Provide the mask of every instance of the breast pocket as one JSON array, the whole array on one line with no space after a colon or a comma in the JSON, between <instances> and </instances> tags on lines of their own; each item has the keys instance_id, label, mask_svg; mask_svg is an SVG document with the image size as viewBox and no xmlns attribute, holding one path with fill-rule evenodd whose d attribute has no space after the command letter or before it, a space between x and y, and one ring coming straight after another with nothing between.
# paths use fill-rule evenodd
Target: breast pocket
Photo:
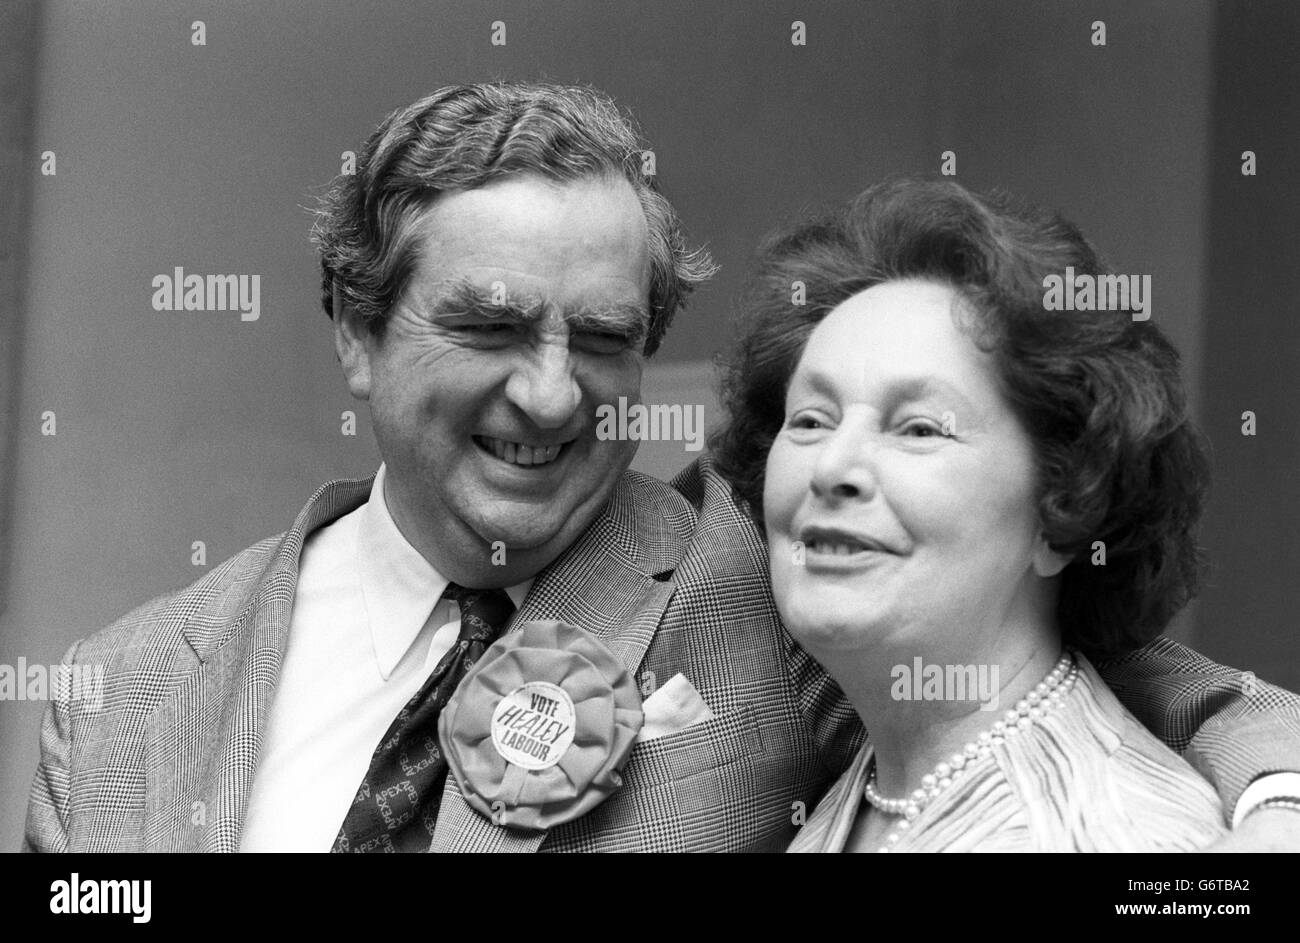
<instances>
[{"instance_id":1,"label":"breast pocket","mask_svg":"<svg viewBox=\"0 0 1300 943\"><path fill-rule=\"evenodd\" d=\"M754 709L746 704L670 734L635 744L623 771L625 786L648 785L680 781L725 767L744 759L760 757L764 754L764 742Z\"/></svg>"},{"instance_id":2,"label":"breast pocket","mask_svg":"<svg viewBox=\"0 0 1300 943\"><path fill-rule=\"evenodd\" d=\"M634 746L622 771L623 785L584 818L552 830L543 851L746 851L783 827L787 813L782 771L787 764L784 757L774 756L781 739L771 732L765 745L760 722L761 714L747 704L724 712L704 722Z\"/></svg>"}]
</instances>

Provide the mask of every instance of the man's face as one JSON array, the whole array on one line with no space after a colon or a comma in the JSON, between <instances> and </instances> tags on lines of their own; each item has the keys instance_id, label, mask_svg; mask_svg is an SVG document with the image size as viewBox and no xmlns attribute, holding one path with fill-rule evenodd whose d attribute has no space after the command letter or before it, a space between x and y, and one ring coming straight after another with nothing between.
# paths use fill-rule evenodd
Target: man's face
<instances>
[{"instance_id":1,"label":"man's face","mask_svg":"<svg viewBox=\"0 0 1300 943\"><path fill-rule=\"evenodd\" d=\"M476 586L510 585L534 574L570 545L594 518L635 453L636 442L596 439L596 408L622 396L638 402L643 360L640 352L647 327L650 272L646 222L635 193L625 180L594 178L561 184L525 175L438 197L417 224L421 248L412 279L394 306L383 337L358 334L357 371L344 359L353 393L369 400L379 446L388 468L387 503L404 535L448 578Z\"/></svg>"}]
</instances>

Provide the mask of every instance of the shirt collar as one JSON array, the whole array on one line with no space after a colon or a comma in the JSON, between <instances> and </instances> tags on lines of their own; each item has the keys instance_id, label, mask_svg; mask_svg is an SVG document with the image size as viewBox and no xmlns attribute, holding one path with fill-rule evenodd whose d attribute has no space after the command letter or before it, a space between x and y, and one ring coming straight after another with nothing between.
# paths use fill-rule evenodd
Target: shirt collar
<instances>
[{"instance_id":1,"label":"shirt collar","mask_svg":"<svg viewBox=\"0 0 1300 943\"><path fill-rule=\"evenodd\" d=\"M404 537L389 512L384 496L385 466L381 464L374 481L368 502L362 507L357 531L356 562L377 665L384 679L388 678L413 645L449 582ZM521 608L532 579L505 588L516 609Z\"/></svg>"}]
</instances>

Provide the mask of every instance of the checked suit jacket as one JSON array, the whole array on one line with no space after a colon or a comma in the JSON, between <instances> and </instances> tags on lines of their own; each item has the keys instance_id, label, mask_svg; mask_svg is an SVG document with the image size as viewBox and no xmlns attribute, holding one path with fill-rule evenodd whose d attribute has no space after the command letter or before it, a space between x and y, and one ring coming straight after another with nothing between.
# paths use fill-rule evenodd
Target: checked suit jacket
<instances>
[{"instance_id":1,"label":"checked suit jacket","mask_svg":"<svg viewBox=\"0 0 1300 943\"><path fill-rule=\"evenodd\" d=\"M712 719L634 746L623 772L623 786L586 816L540 834L497 827L465 803L452 776L444 787L431 851L729 851L781 849L860 746L865 733L837 686L782 628L770 595L764 540L705 457L670 485L633 472L623 475L603 510L575 544L536 577L511 626L532 619L560 619L599 636L646 691L682 672L712 709ZM64 661L105 668L102 704L55 700L46 712L41 731L41 760L32 789L24 849L44 851L236 851L287 642L301 551L307 536L367 501L372 479L331 481L316 492L285 535L263 541L219 565L188 588L151 601L70 650ZM1107 679L1127 706L1214 782L1229 808L1254 774L1300 767L1300 713L1295 696L1261 683L1243 686L1237 674L1163 638L1108 668Z\"/></svg>"}]
</instances>

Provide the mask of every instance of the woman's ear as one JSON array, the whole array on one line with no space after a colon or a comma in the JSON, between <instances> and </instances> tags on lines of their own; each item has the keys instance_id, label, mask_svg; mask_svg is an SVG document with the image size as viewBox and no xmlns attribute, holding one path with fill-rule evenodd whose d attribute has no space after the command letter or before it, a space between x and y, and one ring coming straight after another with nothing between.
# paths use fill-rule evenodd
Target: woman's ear
<instances>
[{"instance_id":1,"label":"woman's ear","mask_svg":"<svg viewBox=\"0 0 1300 943\"><path fill-rule=\"evenodd\" d=\"M370 331L353 307L345 302L341 291L335 282L332 301L336 354L342 367L352 396L358 400L367 401L370 394L370 358L372 350L373 338Z\"/></svg>"},{"instance_id":2,"label":"woman's ear","mask_svg":"<svg viewBox=\"0 0 1300 943\"><path fill-rule=\"evenodd\" d=\"M1070 561L1071 558L1052 549L1044 536L1040 534L1037 539L1032 558L1033 571L1039 576L1046 579L1054 577L1060 573Z\"/></svg>"}]
</instances>

